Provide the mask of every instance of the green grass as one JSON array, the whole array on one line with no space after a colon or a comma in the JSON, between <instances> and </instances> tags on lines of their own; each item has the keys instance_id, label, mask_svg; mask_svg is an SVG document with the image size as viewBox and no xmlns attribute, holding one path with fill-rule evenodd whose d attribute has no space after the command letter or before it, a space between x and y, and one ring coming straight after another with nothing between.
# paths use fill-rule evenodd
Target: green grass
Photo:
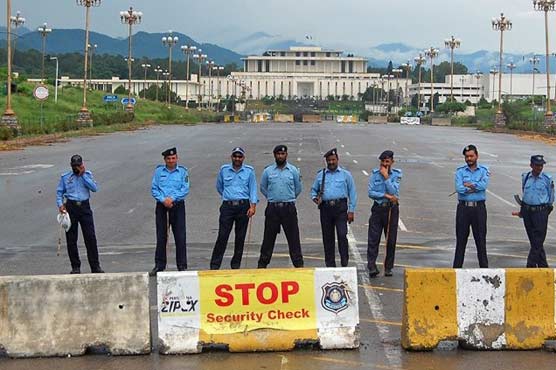
<instances>
[{"instance_id":1,"label":"green grass","mask_svg":"<svg viewBox=\"0 0 556 370\"><path fill-rule=\"evenodd\" d=\"M82 105L83 98L82 89L75 87L69 87L59 88L58 102L54 103L54 86L49 86L50 96L42 105L44 119L42 127L40 121L41 103L33 97L34 84L23 82L18 84L18 93L12 95L12 107L16 113L21 127L20 134L24 136L29 135L46 134L74 130L78 128L75 122L78 112ZM140 99L136 101L134 123L170 123L193 124L205 121L218 121L222 115L214 112L193 110L187 111L182 107L174 104L170 109L163 103ZM93 125L100 126L114 125L129 122L129 116L123 113L123 107L120 102L107 104L103 100L103 96L110 93L99 91L89 91L87 95L87 105L96 121ZM5 96L0 99L0 109L4 112L6 101Z\"/></svg>"}]
</instances>

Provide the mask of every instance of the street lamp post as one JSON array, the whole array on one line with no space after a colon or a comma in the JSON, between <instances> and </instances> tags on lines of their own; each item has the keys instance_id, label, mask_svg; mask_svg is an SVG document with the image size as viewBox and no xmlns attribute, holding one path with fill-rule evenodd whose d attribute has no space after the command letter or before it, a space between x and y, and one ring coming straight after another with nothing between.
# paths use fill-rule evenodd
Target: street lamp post
<instances>
[{"instance_id":1,"label":"street lamp post","mask_svg":"<svg viewBox=\"0 0 556 370\"><path fill-rule=\"evenodd\" d=\"M11 0L7 0L7 65L7 90L6 107L2 117L1 122L3 126L7 126L11 128L19 129L17 117L11 106L12 71L11 46L11 28L13 16L12 18L11 13Z\"/></svg>"},{"instance_id":2,"label":"street lamp post","mask_svg":"<svg viewBox=\"0 0 556 370\"><path fill-rule=\"evenodd\" d=\"M498 108L495 120L495 125L500 126L505 126L505 118L502 111L502 104L501 100L502 88L502 78L503 72L502 68L503 58L503 36L505 31L510 31L512 28L512 23L502 12L499 18L493 18L491 22L494 31L500 31L500 39L499 62L499 67L498 71L499 75Z\"/></svg>"},{"instance_id":3,"label":"street lamp post","mask_svg":"<svg viewBox=\"0 0 556 370\"><path fill-rule=\"evenodd\" d=\"M540 64L540 60L535 54L533 57L529 59L529 61L530 65L531 63L533 76L532 81L532 92L531 99L532 109L534 109L535 103L535 74L537 70L536 65Z\"/></svg>"},{"instance_id":4,"label":"street lamp post","mask_svg":"<svg viewBox=\"0 0 556 370\"><path fill-rule=\"evenodd\" d=\"M215 62L212 60L207 60L206 62L208 73L208 79L209 77L208 84L209 84L208 89L208 105L209 109L212 109L212 91L213 93L212 85L212 72Z\"/></svg>"},{"instance_id":5,"label":"street lamp post","mask_svg":"<svg viewBox=\"0 0 556 370\"><path fill-rule=\"evenodd\" d=\"M87 107L87 83L88 61L89 30L90 14L90 8L100 6L102 0L76 0L76 5L85 7L85 26L84 61L83 96L83 100L82 107L79 112L77 121L79 125L86 126L93 126L93 120L89 111Z\"/></svg>"},{"instance_id":6,"label":"street lamp post","mask_svg":"<svg viewBox=\"0 0 556 370\"><path fill-rule=\"evenodd\" d=\"M199 69L198 78L199 90L199 94L198 95L199 99L198 104L198 109L200 110L201 109L202 99L203 94L202 93L201 86L202 65L207 58L207 54L202 54L202 49L197 49L198 54L193 55L193 58L198 61Z\"/></svg>"},{"instance_id":7,"label":"street lamp post","mask_svg":"<svg viewBox=\"0 0 556 370\"><path fill-rule=\"evenodd\" d=\"M505 66L510 70L510 101L513 101L513 70L518 66L512 62L511 62Z\"/></svg>"},{"instance_id":8,"label":"street lamp post","mask_svg":"<svg viewBox=\"0 0 556 370\"><path fill-rule=\"evenodd\" d=\"M466 76L464 75L463 74L460 78L461 84L461 103L464 103L464 85Z\"/></svg>"},{"instance_id":9,"label":"street lamp post","mask_svg":"<svg viewBox=\"0 0 556 370\"><path fill-rule=\"evenodd\" d=\"M196 46L192 46L185 45L181 46L181 48L182 52L186 55L186 101L185 108L188 109L189 96L188 95L188 90L190 78L190 56L197 50Z\"/></svg>"},{"instance_id":10,"label":"street lamp post","mask_svg":"<svg viewBox=\"0 0 556 370\"><path fill-rule=\"evenodd\" d=\"M163 71L160 66L157 66L154 70L154 71L156 74L156 97L155 99L158 103L159 97L159 79L160 73L164 72Z\"/></svg>"},{"instance_id":11,"label":"street lamp post","mask_svg":"<svg viewBox=\"0 0 556 370\"><path fill-rule=\"evenodd\" d=\"M58 97L58 84L59 66L59 62L58 57L52 56L51 55L50 60L54 60L56 61L55 78L55 102L57 105Z\"/></svg>"},{"instance_id":12,"label":"street lamp post","mask_svg":"<svg viewBox=\"0 0 556 370\"><path fill-rule=\"evenodd\" d=\"M474 75L474 76L477 81L477 101L476 106L477 108L481 97L480 85L480 81L483 75L483 73L479 71L477 71Z\"/></svg>"},{"instance_id":13,"label":"street lamp post","mask_svg":"<svg viewBox=\"0 0 556 370\"><path fill-rule=\"evenodd\" d=\"M418 98L417 107L418 111L420 111L421 99L421 83L422 77L421 79L422 73L422 67L425 62L426 64L426 59L420 52L418 56L414 58L414 60L418 69Z\"/></svg>"},{"instance_id":14,"label":"street lamp post","mask_svg":"<svg viewBox=\"0 0 556 370\"><path fill-rule=\"evenodd\" d=\"M434 113L434 58L438 57L439 53L439 50L433 47L430 47L430 48L424 51L425 55L426 56L430 59L431 67L431 85L430 108L431 106L430 113Z\"/></svg>"},{"instance_id":15,"label":"street lamp post","mask_svg":"<svg viewBox=\"0 0 556 370\"><path fill-rule=\"evenodd\" d=\"M405 92L404 97L404 105L409 106L409 101L408 103L409 98L408 87L408 83L412 66L411 65L410 61L408 59L407 63L402 64L401 66L406 72Z\"/></svg>"},{"instance_id":16,"label":"street lamp post","mask_svg":"<svg viewBox=\"0 0 556 370\"><path fill-rule=\"evenodd\" d=\"M495 87L496 75L498 74L498 70L494 67L490 70L490 74L491 74L493 79L492 84L492 97L491 102L494 101L495 91Z\"/></svg>"},{"instance_id":17,"label":"street lamp post","mask_svg":"<svg viewBox=\"0 0 556 370\"><path fill-rule=\"evenodd\" d=\"M143 98L146 99L147 88L146 86L147 72L151 65L146 63L144 63L140 65L144 70L144 79L143 94Z\"/></svg>"},{"instance_id":18,"label":"street lamp post","mask_svg":"<svg viewBox=\"0 0 556 370\"><path fill-rule=\"evenodd\" d=\"M169 85L168 87L169 75L170 75L168 71L169 70L164 70L164 71L162 74L165 81L164 88L165 86L164 93L166 95L164 99L168 101L169 99L168 94L169 96Z\"/></svg>"},{"instance_id":19,"label":"street lamp post","mask_svg":"<svg viewBox=\"0 0 556 370\"><path fill-rule=\"evenodd\" d=\"M461 40L457 39L453 36L451 36L451 38L445 40L445 47L450 49L451 59L451 76L450 80L451 84L450 89L450 100L453 101L453 87L454 65L454 50L455 48L459 48L461 44Z\"/></svg>"},{"instance_id":20,"label":"street lamp post","mask_svg":"<svg viewBox=\"0 0 556 370\"><path fill-rule=\"evenodd\" d=\"M220 109L221 98L222 98L221 90L220 71L224 71L224 67L222 66L216 66L215 68L217 71L217 96L218 102L217 111L221 110Z\"/></svg>"},{"instance_id":21,"label":"street lamp post","mask_svg":"<svg viewBox=\"0 0 556 370\"><path fill-rule=\"evenodd\" d=\"M172 51L174 46L178 43L179 39L177 36L173 36L171 29L166 36L162 37L162 44L169 49L168 74L168 90L169 90L167 95L168 99L167 103L169 109L171 102L171 97L172 63Z\"/></svg>"},{"instance_id":22,"label":"street lamp post","mask_svg":"<svg viewBox=\"0 0 556 370\"><path fill-rule=\"evenodd\" d=\"M96 50L98 47L98 45L96 44L89 44L88 47L90 51L89 56L89 81L92 81L93 67L93 55Z\"/></svg>"},{"instance_id":23,"label":"street lamp post","mask_svg":"<svg viewBox=\"0 0 556 370\"><path fill-rule=\"evenodd\" d=\"M545 34L546 61L547 95L547 102L545 116L545 125L553 124L553 117L551 109L550 88L550 72L549 59L550 55L549 46L548 19L548 11L555 11L555 0L533 0L533 6L535 10L544 12Z\"/></svg>"},{"instance_id":24,"label":"street lamp post","mask_svg":"<svg viewBox=\"0 0 556 370\"><path fill-rule=\"evenodd\" d=\"M396 68L397 69L392 69L392 73L394 73L396 84L396 95L395 93L396 101L396 106L398 109L399 110L400 103L399 94L399 78L402 72L402 69Z\"/></svg>"},{"instance_id":25,"label":"street lamp post","mask_svg":"<svg viewBox=\"0 0 556 370\"><path fill-rule=\"evenodd\" d=\"M11 16L10 18L11 24L14 29L13 33L15 33L16 37L12 42L12 61L11 59L12 65L15 56L16 46L18 34L17 33L17 28L18 28L24 24L26 20L25 18L21 16L21 12L17 11L15 16Z\"/></svg>"},{"instance_id":26,"label":"street lamp post","mask_svg":"<svg viewBox=\"0 0 556 370\"><path fill-rule=\"evenodd\" d=\"M46 21L40 28L39 26L37 30L41 36L42 40L42 48L41 69L41 83L43 83L45 74L45 59L46 41L46 37L52 32L52 28L48 28Z\"/></svg>"},{"instance_id":27,"label":"street lamp post","mask_svg":"<svg viewBox=\"0 0 556 370\"><path fill-rule=\"evenodd\" d=\"M387 112L389 113L391 109L390 106L391 101L390 97L391 87L391 79L395 76L387 74L389 75L383 75L382 77L383 81L385 78L387 82L387 94L386 92L387 100Z\"/></svg>"},{"instance_id":28,"label":"street lamp post","mask_svg":"<svg viewBox=\"0 0 556 370\"><path fill-rule=\"evenodd\" d=\"M128 10L120 12L120 19L122 24L126 24L128 27L128 56L127 60L128 66L128 77L129 83L128 98L128 102L125 108L126 112L134 113L134 107L131 101L131 87L132 65L132 27L133 25L141 23L143 14L139 11L135 11L131 6Z\"/></svg>"}]
</instances>

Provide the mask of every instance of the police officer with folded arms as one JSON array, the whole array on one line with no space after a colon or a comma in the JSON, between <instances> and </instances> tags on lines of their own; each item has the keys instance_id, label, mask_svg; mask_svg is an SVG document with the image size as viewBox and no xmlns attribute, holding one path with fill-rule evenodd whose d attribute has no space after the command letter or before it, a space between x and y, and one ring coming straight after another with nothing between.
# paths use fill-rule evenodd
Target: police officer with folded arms
<instances>
[{"instance_id":1,"label":"police officer with folded arms","mask_svg":"<svg viewBox=\"0 0 556 370\"><path fill-rule=\"evenodd\" d=\"M354 216L357 200L356 187L351 173L338 165L338 156L337 149L333 148L324 154L327 167L318 172L311 188L311 198L317 204L320 211L320 219L324 249L325 257L325 263L327 267L336 267L335 254L335 230L338 236L338 249L340 256L340 262L342 267L347 267L349 259L349 247L347 237L347 223L354 222Z\"/></svg>"},{"instance_id":2,"label":"police officer with folded arms","mask_svg":"<svg viewBox=\"0 0 556 370\"><path fill-rule=\"evenodd\" d=\"M154 172L152 180L151 191L153 197L156 201L155 213L156 221L156 235L157 239L155 257L155 266L149 274L153 277L157 272L166 270L167 260L166 252L168 235L168 226L171 226L174 237L176 248L176 262L178 271L183 271L187 269L186 241L186 222L185 199L189 193L190 187L188 169L178 164L178 157L176 147L165 150L162 154L165 164L157 167Z\"/></svg>"},{"instance_id":3,"label":"police officer with folded arms","mask_svg":"<svg viewBox=\"0 0 556 370\"><path fill-rule=\"evenodd\" d=\"M66 233L67 248L72 270L70 274L79 274L81 265L77 246L78 234L78 224L80 224L87 252L87 256L90 267L92 273L104 273L100 265L93 216L93 212L90 206L90 192L98 192L98 186L94 179L92 172L86 169L81 156L77 154L71 157L70 164L72 170L63 174L60 179L57 189L57 194L56 198L58 208L61 213L68 212L71 222L71 227Z\"/></svg>"},{"instance_id":4,"label":"police officer with folded arms","mask_svg":"<svg viewBox=\"0 0 556 370\"><path fill-rule=\"evenodd\" d=\"M368 190L368 197L374 201L369 220L367 258L370 278L375 278L380 272L376 265L376 260L378 256L381 234L384 232L386 236L386 254L384 264L384 276L392 276L392 270L394 266L395 251L399 218L399 199L400 185L402 177L402 170L393 167L394 161L394 153L390 150L386 150L379 155L380 166L374 169L369 177Z\"/></svg>"},{"instance_id":5,"label":"police officer with folded arms","mask_svg":"<svg viewBox=\"0 0 556 370\"><path fill-rule=\"evenodd\" d=\"M265 212L265 221L263 241L261 247L260 256L258 262L258 268L266 268L270 262L275 244L276 237L282 227L286 236L288 243L290 257L294 267L303 267L304 263L301 249L297 213L295 202L302 190L301 176L298 168L287 162L287 146L283 145L279 145L274 148L273 152L275 160L275 164L268 165L264 170L261 178L260 191L266 197L268 202Z\"/></svg>"},{"instance_id":6,"label":"police officer with folded arms","mask_svg":"<svg viewBox=\"0 0 556 370\"><path fill-rule=\"evenodd\" d=\"M486 193L489 183L490 172L488 167L477 163L479 156L476 145L469 145L462 149L466 164L457 168L455 175L455 190L458 195L458 202L456 214L456 247L453 265L454 269L463 267L466 247L471 227L477 250L479 265L482 268L488 268L488 262L486 246L487 222Z\"/></svg>"},{"instance_id":7,"label":"police officer with folded arms","mask_svg":"<svg viewBox=\"0 0 556 370\"><path fill-rule=\"evenodd\" d=\"M256 209L256 204L258 203L257 186L255 171L253 167L243 163L245 158L245 151L242 147L237 147L232 150L231 157L231 163L226 164L221 167L216 180L216 189L222 199L222 203L220 207L219 228L218 236L213 251L210 263L210 270L216 270L220 268L232 227L235 222L235 235L234 252L231 262L231 268L236 270L240 268L247 229L250 218L255 215Z\"/></svg>"},{"instance_id":8,"label":"police officer with folded arms","mask_svg":"<svg viewBox=\"0 0 556 370\"><path fill-rule=\"evenodd\" d=\"M552 177L544 172L543 169L545 162L543 155L535 155L530 158L530 163L531 171L522 174L522 188L523 196L520 211L511 214L522 217L524 224L530 243L530 249L527 260L527 268L533 268L537 267L542 268L548 267L544 245L548 224L548 218L553 208L554 196L554 183Z\"/></svg>"}]
</instances>

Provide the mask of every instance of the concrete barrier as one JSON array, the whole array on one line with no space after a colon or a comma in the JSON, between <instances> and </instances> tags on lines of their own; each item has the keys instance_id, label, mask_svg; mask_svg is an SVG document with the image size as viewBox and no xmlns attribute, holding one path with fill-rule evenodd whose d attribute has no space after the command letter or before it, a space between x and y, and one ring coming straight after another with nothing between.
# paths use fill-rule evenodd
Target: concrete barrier
<instances>
[{"instance_id":1,"label":"concrete barrier","mask_svg":"<svg viewBox=\"0 0 556 370\"><path fill-rule=\"evenodd\" d=\"M464 348L483 349L502 349L521 350L542 348L545 341L556 338L556 293L555 270L551 269L406 269L405 274L405 284L402 329L402 347L411 350L432 350L443 340L458 341Z\"/></svg>"},{"instance_id":2,"label":"concrete barrier","mask_svg":"<svg viewBox=\"0 0 556 370\"><path fill-rule=\"evenodd\" d=\"M379 124L387 124L387 116L383 115L384 116L369 115L367 121L368 123Z\"/></svg>"},{"instance_id":3,"label":"concrete barrier","mask_svg":"<svg viewBox=\"0 0 556 370\"><path fill-rule=\"evenodd\" d=\"M270 119L270 114L268 113L254 113L251 118L251 122L256 123L265 123L269 121Z\"/></svg>"},{"instance_id":4,"label":"concrete barrier","mask_svg":"<svg viewBox=\"0 0 556 370\"><path fill-rule=\"evenodd\" d=\"M276 114L274 118L275 123L276 122L285 123L293 123L294 121L294 115L292 114Z\"/></svg>"},{"instance_id":5,"label":"concrete barrier","mask_svg":"<svg viewBox=\"0 0 556 370\"><path fill-rule=\"evenodd\" d=\"M431 121L431 125L434 126L451 126L451 118L447 117L449 118L432 118Z\"/></svg>"},{"instance_id":6,"label":"concrete barrier","mask_svg":"<svg viewBox=\"0 0 556 370\"><path fill-rule=\"evenodd\" d=\"M320 123L321 121L321 116L318 114L303 114L302 117L302 122L305 123Z\"/></svg>"},{"instance_id":7,"label":"concrete barrier","mask_svg":"<svg viewBox=\"0 0 556 370\"><path fill-rule=\"evenodd\" d=\"M227 123L239 123L240 121L240 116L238 115L232 115L226 114L224 117L224 122Z\"/></svg>"},{"instance_id":8,"label":"concrete barrier","mask_svg":"<svg viewBox=\"0 0 556 370\"><path fill-rule=\"evenodd\" d=\"M0 347L9 357L33 357L79 355L84 354L89 347L100 347L115 355L140 354L150 353L150 329L148 291L148 275L137 273L123 273L121 274L94 274L47 276L12 276L0 277Z\"/></svg>"},{"instance_id":9,"label":"concrete barrier","mask_svg":"<svg viewBox=\"0 0 556 370\"><path fill-rule=\"evenodd\" d=\"M359 119L358 115L337 115L336 118L337 123L358 123Z\"/></svg>"},{"instance_id":10,"label":"concrete barrier","mask_svg":"<svg viewBox=\"0 0 556 370\"><path fill-rule=\"evenodd\" d=\"M304 269L284 269L182 272L158 273L158 327L160 353L167 354L199 353L205 345L224 345L232 352L292 350L298 343L318 343L322 349L357 348L359 344L359 322L356 268L308 268Z\"/></svg>"}]
</instances>

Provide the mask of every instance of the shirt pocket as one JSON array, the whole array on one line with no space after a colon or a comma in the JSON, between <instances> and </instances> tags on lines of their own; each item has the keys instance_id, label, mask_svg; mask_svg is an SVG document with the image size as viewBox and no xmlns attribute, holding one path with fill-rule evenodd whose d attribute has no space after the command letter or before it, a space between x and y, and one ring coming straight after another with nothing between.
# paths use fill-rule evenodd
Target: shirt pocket
<instances>
[{"instance_id":1,"label":"shirt pocket","mask_svg":"<svg viewBox=\"0 0 556 370\"><path fill-rule=\"evenodd\" d=\"M225 185L231 185L233 181L234 177L232 176L224 176L223 181Z\"/></svg>"},{"instance_id":2,"label":"shirt pocket","mask_svg":"<svg viewBox=\"0 0 556 370\"><path fill-rule=\"evenodd\" d=\"M542 182L541 181L537 181L533 186L533 189L536 194L540 197L546 197L548 193L546 185Z\"/></svg>"},{"instance_id":3,"label":"shirt pocket","mask_svg":"<svg viewBox=\"0 0 556 370\"><path fill-rule=\"evenodd\" d=\"M344 179L335 179L333 183L334 189L343 193L345 187L345 183Z\"/></svg>"}]
</instances>

